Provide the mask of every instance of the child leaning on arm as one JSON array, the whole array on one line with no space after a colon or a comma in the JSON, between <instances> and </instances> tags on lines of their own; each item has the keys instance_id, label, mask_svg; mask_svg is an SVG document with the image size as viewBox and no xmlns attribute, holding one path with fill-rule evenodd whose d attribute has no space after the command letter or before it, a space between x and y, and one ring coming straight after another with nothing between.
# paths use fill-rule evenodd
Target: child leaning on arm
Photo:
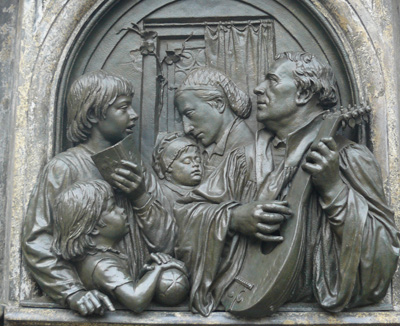
<instances>
[{"instance_id":1,"label":"child leaning on arm","mask_svg":"<svg viewBox=\"0 0 400 326\"><path fill-rule=\"evenodd\" d=\"M146 272L136 283L132 278L129 271L129 263L126 256L118 250L118 244L129 231L129 226L125 210L116 204L112 188L105 180L95 180L75 183L57 197L55 207L55 238L52 249L65 260L72 261L83 283L87 290L98 290L114 298L128 308L137 313L142 312L150 303L154 295L158 279L162 271L172 268L176 268L186 273L184 264L163 253L156 253L150 254L154 262L149 265L145 265Z\"/></svg>"}]
</instances>

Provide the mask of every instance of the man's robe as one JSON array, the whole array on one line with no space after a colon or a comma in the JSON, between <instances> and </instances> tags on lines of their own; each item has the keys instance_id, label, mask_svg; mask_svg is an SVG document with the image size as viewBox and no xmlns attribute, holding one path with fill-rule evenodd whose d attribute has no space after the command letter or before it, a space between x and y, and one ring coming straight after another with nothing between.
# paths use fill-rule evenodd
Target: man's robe
<instances>
[{"instance_id":1,"label":"man's robe","mask_svg":"<svg viewBox=\"0 0 400 326\"><path fill-rule=\"evenodd\" d=\"M399 251L399 234L394 224L393 213L386 203L378 164L367 148L343 138L337 138L340 158L340 176L346 186L330 204L322 203L315 190L305 205L306 231L305 259L291 301L317 301L324 309L335 312L346 308L375 303L384 297L396 268ZM246 249L246 237L229 231L231 211L235 206L262 198L266 200L285 200L292 180L317 134L321 121L318 117L287 137L284 158L277 163L273 156L274 136L263 129L259 132L255 144L232 151L221 166L196 190L174 207L179 230L176 252L177 258L183 260L189 269L192 286L190 297L191 311L207 315L217 308L225 291L239 273Z\"/></svg>"},{"instance_id":2,"label":"man's robe","mask_svg":"<svg viewBox=\"0 0 400 326\"><path fill-rule=\"evenodd\" d=\"M79 145L56 156L46 165L38 179L37 183L32 192L24 223L22 241L22 250L27 265L30 271L44 292L57 302L64 305L69 295L85 289L72 263L56 256L52 250L54 220L53 215L53 208L57 195L77 181L83 181L97 179L103 179L91 158L92 153L83 145ZM127 253L130 261L131 272L134 279L139 275L139 271L148 257L149 252L161 252L172 253L175 236L175 221L164 208L167 204L153 175L145 172L144 176L146 188L151 198L144 207L136 208L130 203L122 193L116 193L116 202L126 209L130 224L130 233L126 236L123 251Z\"/></svg>"}]
</instances>

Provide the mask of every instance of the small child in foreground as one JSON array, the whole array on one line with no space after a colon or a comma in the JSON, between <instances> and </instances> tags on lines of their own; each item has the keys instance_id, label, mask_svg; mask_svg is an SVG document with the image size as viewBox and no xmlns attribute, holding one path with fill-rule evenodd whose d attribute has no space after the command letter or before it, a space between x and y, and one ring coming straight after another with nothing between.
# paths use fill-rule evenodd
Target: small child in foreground
<instances>
[{"instance_id":1,"label":"small child in foreground","mask_svg":"<svg viewBox=\"0 0 400 326\"><path fill-rule=\"evenodd\" d=\"M184 264L163 253L154 253L150 255L154 261L151 265L145 265L146 273L136 282L131 278L129 270L129 262L126 256L118 250L118 244L129 231L129 226L125 210L116 204L112 188L105 180L95 180L75 183L57 197L55 208L55 239L53 245L54 251L65 260L73 262L80 278L87 289L98 290L114 298L132 311L138 313L144 310L150 303L155 293L157 282L162 272L167 269L176 268L186 273Z\"/></svg>"}]
</instances>

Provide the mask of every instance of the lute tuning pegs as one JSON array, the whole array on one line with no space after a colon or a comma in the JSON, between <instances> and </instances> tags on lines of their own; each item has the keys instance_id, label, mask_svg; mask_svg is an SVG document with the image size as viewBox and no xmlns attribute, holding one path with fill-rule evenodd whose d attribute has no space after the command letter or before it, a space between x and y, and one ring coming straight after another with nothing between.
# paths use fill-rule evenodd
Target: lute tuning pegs
<instances>
[{"instance_id":1,"label":"lute tuning pegs","mask_svg":"<svg viewBox=\"0 0 400 326\"><path fill-rule=\"evenodd\" d=\"M351 127L349 128L354 128L355 126L364 122L368 123L369 121L369 113L372 111L369 105L369 104L364 103L352 106L350 104L346 107L341 106L339 110L342 118L341 125L343 129L347 126Z\"/></svg>"}]
</instances>

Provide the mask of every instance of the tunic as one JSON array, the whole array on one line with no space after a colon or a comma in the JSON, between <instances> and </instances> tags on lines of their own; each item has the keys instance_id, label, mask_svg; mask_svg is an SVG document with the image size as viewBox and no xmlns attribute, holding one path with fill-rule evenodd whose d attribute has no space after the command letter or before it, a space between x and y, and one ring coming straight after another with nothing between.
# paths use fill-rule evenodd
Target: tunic
<instances>
[{"instance_id":1,"label":"tunic","mask_svg":"<svg viewBox=\"0 0 400 326\"><path fill-rule=\"evenodd\" d=\"M219 141L215 144L208 147L204 149L203 154L203 166L204 168L203 179L212 173L223 161L227 154L236 148L241 147L254 142L254 134L242 118L236 118L232 123L228 125L223 135Z\"/></svg>"},{"instance_id":2,"label":"tunic","mask_svg":"<svg viewBox=\"0 0 400 326\"><path fill-rule=\"evenodd\" d=\"M75 182L96 179L103 179L91 158L93 154L85 146L81 144L55 156L45 167L39 177L36 185L32 191L26 214L22 237L22 250L27 266L35 279L45 293L58 303L65 305L67 297L85 288L80 279L72 263L56 256L52 250L53 234L53 218L52 213L55 199L59 193L66 189ZM144 175L146 188L151 197L144 207L136 208L128 201L124 195L116 193L116 202L127 211L131 231L124 239L125 244L123 250L128 256L130 263L130 271L134 280L139 274L139 270L148 258L149 252L159 252L172 253L174 245L175 231L175 221L163 207L167 207L166 201L153 175L145 171Z\"/></svg>"},{"instance_id":3,"label":"tunic","mask_svg":"<svg viewBox=\"0 0 400 326\"><path fill-rule=\"evenodd\" d=\"M192 190L196 187L181 187L178 185L173 184L173 183L166 180L161 180L163 181L160 181L161 188L163 192L165 197L168 199L172 209L175 202L185 196Z\"/></svg>"},{"instance_id":4,"label":"tunic","mask_svg":"<svg viewBox=\"0 0 400 326\"><path fill-rule=\"evenodd\" d=\"M76 269L83 283L88 290L92 290L96 289L114 298L115 297L114 292L118 287L128 283L134 282L130 274L128 262L126 256L111 252L98 252L88 256L83 260L76 263Z\"/></svg>"},{"instance_id":5,"label":"tunic","mask_svg":"<svg viewBox=\"0 0 400 326\"><path fill-rule=\"evenodd\" d=\"M306 250L301 272L291 301L317 301L324 309L335 312L346 308L375 303L384 297L396 268L399 251L399 234L394 223L393 212L386 203L378 164L367 148L343 138L336 138L340 151L340 176L347 187L328 205L322 203L315 190L303 209L306 220ZM183 260L189 268L192 287L190 297L191 310L206 316L216 309L225 291L239 273L246 248L246 237L229 231L231 211L235 206L262 198L266 200L284 200L290 186L290 182L302 163L308 149L317 135L321 121L318 117L288 136L284 155L280 163L273 158L274 144L278 145L273 134L261 129L252 145L232 151L218 169L197 189L176 204L175 210L179 231L176 250L177 258Z\"/></svg>"}]
</instances>

